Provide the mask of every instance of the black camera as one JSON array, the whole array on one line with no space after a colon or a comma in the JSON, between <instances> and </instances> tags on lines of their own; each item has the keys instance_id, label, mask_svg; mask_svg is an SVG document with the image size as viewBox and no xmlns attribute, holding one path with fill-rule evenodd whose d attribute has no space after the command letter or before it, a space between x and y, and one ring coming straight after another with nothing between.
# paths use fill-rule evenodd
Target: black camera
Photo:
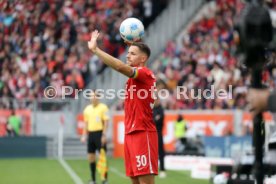
<instances>
[{"instance_id":1,"label":"black camera","mask_svg":"<svg viewBox=\"0 0 276 184\"><path fill-rule=\"evenodd\" d=\"M241 14L236 23L235 28L239 36L238 53L242 55L243 61L246 66L251 69L251 87L256 88L263 88L262 81L262 70L268 61L267 56L267 51L272 44L273 36L273 30L271 18L268 9L263 5L261 0L253 0L248 2ZM231 178L228 182L229 184L244 183L248 184L257 182L257 184L262 184L265 176L276 174L276 163L271 162L276 156L276 152L272 149L265 153L264 152L263 147L265 134L262 115L260 112L259 114L254 117L253 140L253 153L250 155L246 155L235 168L234 174L237 178Z\"/></svg>"},{"instance_id":2,"label":"black camera","mask_svg":"<svg viewBox=\"0 0 276 184\"><path fill-rule=\"evenodd\" d=\"M269 12L267 8L257 3L248 3L242 12L235 25L235 29L238 33L239 37L238 52L244 54L244 61L247 67L256 67L263 66L266 60L265 57L265 52L271 43L273 38L273 30L271 18Z\"/></svg>"}]
</instances>

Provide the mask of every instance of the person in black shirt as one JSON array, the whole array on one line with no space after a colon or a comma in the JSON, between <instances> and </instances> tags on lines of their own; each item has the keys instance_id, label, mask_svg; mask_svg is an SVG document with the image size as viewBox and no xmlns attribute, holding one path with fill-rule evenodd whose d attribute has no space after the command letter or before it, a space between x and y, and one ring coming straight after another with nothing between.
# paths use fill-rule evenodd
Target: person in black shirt
<instances>
[{"instance_id":1,"label":"person in black shirt","mask_svg":"<svg viewBox=\"0 0 276 184\"><path fill-rule=\"evenodd\" d=\"M164 122L164 110L161 104L159 99L158 98L155 102L155 105L153 109L153 115L154 121L156 124L157 131L158 135L158 149L160 165L160 170L159 177L162 178L166 177L166 174L164 164L164 158L165 154L164 149L163 137L162 134Z\"/></svg>"}]
</instances>

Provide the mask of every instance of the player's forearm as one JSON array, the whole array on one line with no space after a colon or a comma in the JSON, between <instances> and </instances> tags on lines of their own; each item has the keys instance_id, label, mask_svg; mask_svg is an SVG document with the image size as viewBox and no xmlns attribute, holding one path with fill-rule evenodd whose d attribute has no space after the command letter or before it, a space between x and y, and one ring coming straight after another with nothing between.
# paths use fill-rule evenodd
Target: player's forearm
<instances>
[{"instance_id":1,"label":"player's forearm","mask_svg":"<svg viewBox=\"0 0 276 184\"><path fill-rule=\"evenodd\" d=\"M88 132L87 129L84 129L82 134L83 136L87 136Z\"/></svg>"},{"instance_id":2,"label":"player's forearm","mask_svg":"<svg viewBox=\"0 0 276 184\"><path fill-rule=\"evenodd\" d=\"M86 122L84 128L83 126L82 136L86 136L88 133L87 123Z\"/></svg>"},{"instance_id":3,"label":"player's forearm","mask_svg":"<svg viewBox=\"0 0 276 184\"><path fill-rule=\"evenodd\" d=\"M132 67L129 66L124 63L120 60L114 57L103 51L99 48L97 47L95 51L94 52L105 64L119 72L129 77L131 77L133 75L133 71Z\"/></svg>"},{"instance_id":4,"label":"player's forearm","mask_svg":"<svg viewBox=\"0 0 276 184\"><path fill-rule=\"evenodd\" d=\"M103 135L106 135L108 126L108 121L104 121L103 132L102 131Z\"/></svg>"}]
</instances>

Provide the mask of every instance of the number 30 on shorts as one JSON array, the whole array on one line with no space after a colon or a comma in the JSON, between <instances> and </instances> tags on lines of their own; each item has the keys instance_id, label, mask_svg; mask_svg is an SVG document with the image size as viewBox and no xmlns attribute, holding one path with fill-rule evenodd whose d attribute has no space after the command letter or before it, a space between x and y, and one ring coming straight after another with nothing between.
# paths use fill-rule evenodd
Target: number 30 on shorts
<instances>
[{"instance_id":1,"label":"number 30 on shorts","mask_svg":"<svg viewBox=\"0 0 276 184\"><path fill-rule=\"evenodd\" d=\"M145 155L138 155L137 157L136 155L137 167L137 168L141 167L142 165L143 167L147 165L147 159Z\"/></svg>"}]
</instances>

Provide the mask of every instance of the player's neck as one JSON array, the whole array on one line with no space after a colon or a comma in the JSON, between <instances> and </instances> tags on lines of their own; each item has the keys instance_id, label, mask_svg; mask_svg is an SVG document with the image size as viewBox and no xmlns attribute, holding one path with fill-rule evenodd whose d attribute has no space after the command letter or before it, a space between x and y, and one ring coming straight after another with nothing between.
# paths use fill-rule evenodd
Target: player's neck
<instances>
[{"instance_id":1,"label":"player's neck","mask_svg":"<svg viewBox=\"0 0 276 184\"><path fill-rule=\"evenodd\" d=\"M98 102L96 103L92 103L92 106L95 107L100 103Z\"/></svg>"},{"instance_id":2,"label":"player's neck","mask_svg":"<svg viewBox=\"0 0 276 184\"><path fill-rule=\"evenodd\" d=\"M141 63L137 66L135 67L145 67L145 64L143 63Z\"/></svg>"}]
</instances>

